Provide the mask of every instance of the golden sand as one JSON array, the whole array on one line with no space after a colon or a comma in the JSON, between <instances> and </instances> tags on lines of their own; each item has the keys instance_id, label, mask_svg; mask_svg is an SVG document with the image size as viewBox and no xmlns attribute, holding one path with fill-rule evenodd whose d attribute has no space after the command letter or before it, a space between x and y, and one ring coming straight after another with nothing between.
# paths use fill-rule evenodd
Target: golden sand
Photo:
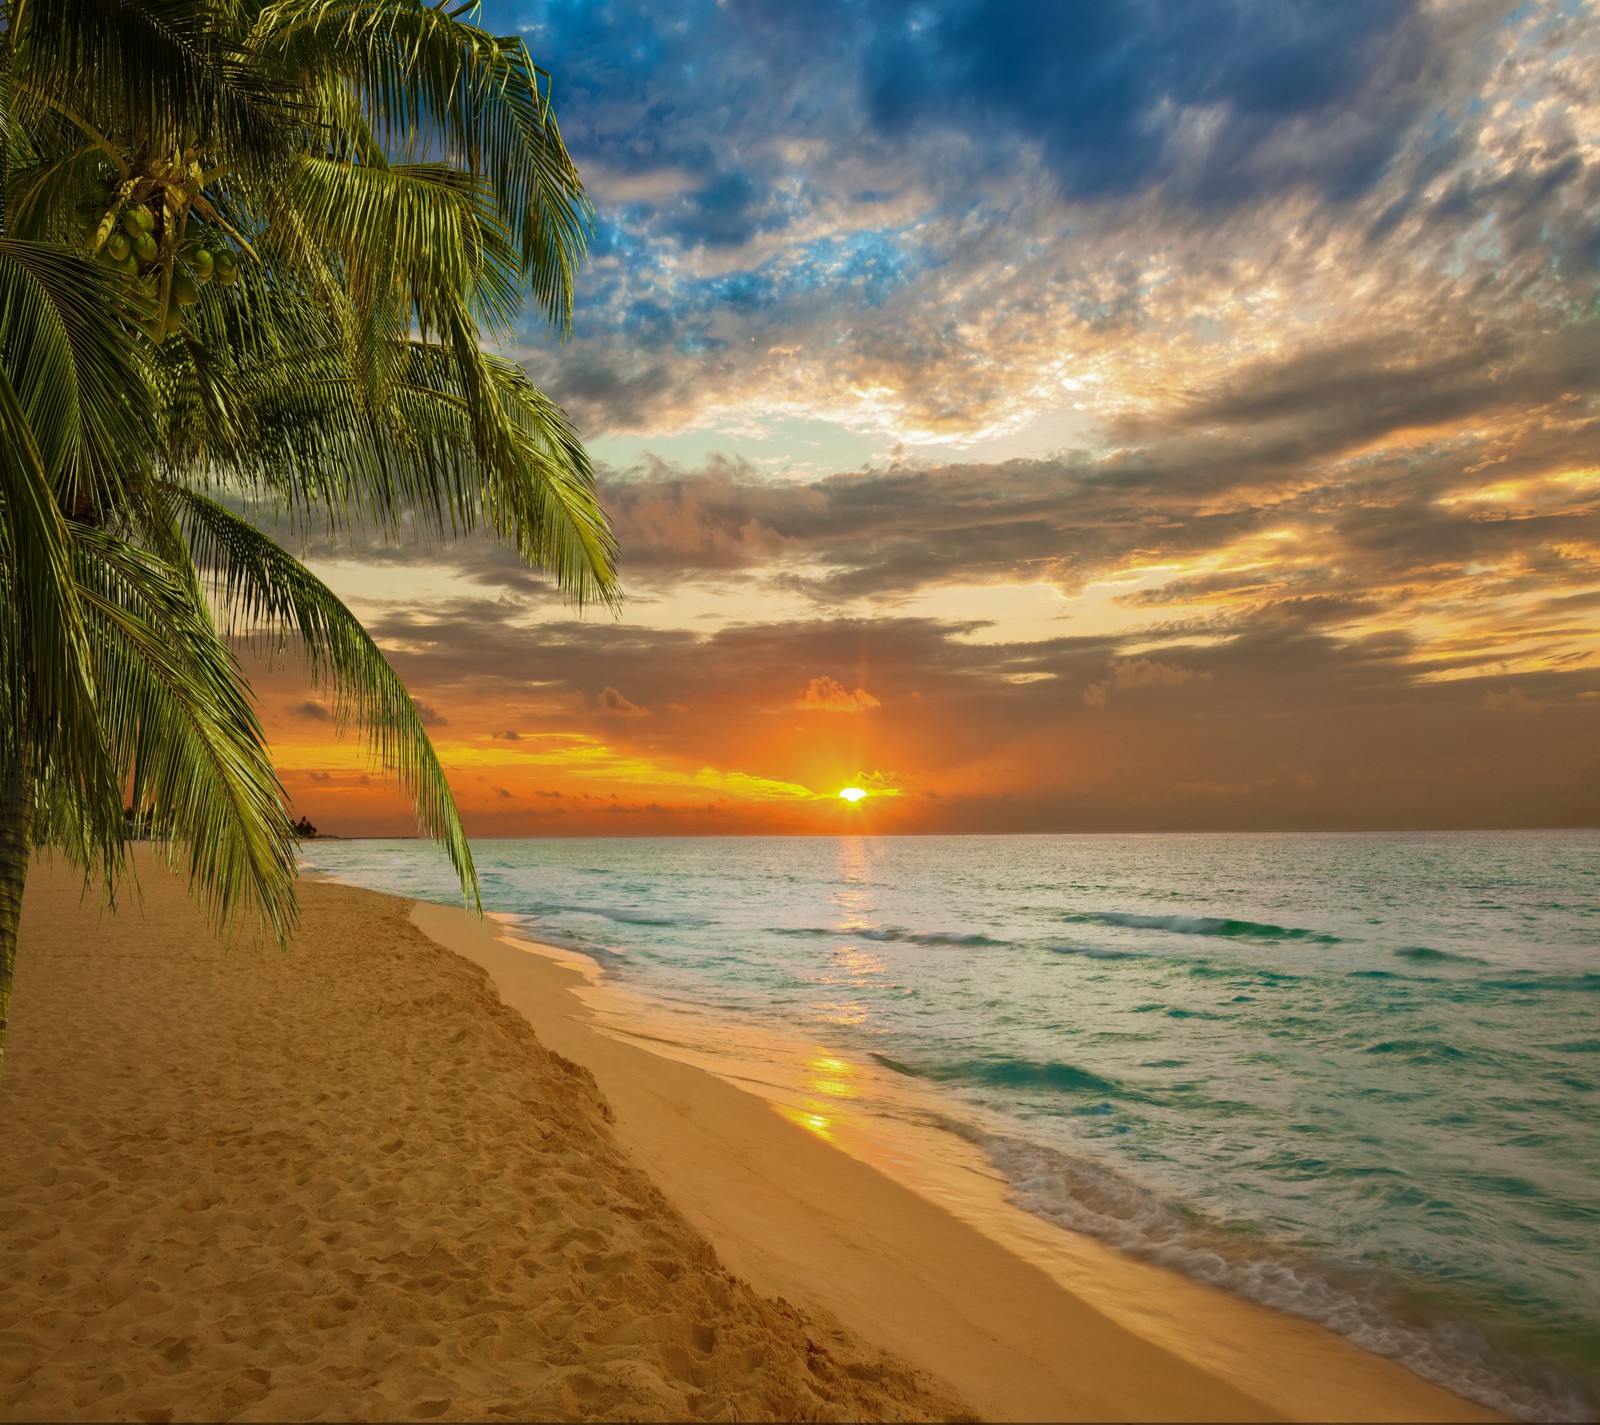
<instances>
[{"instance_id":1,"label":"golden sand","mask_svg":"<svg viewBox=\"0 0 1600 1425\"><path fill-rule=\"evenodd\" d=\"M220 949L165 873L146 870L143 908L104 916L68 874L38 868L29 886L0 1113L0 1418L932 1419L1235 1419L1463 1419L1491 1416L1332 1335L1043 1228L1035 1241L977 1225L786 1121L763 1098L598 1029L573 971L456 912L327 884L303 884L304 928L288 953Z\"/></svg>"},{"instance_id":2,"label":"golden sand","mask_svg":"<svg viewBox=\"0 0 1600 1425\"><path fill-rule=\"evenodd\" d=\"M422 936L401 901L330 885L303 885L304 926L289 953L220 949L185 902L181 881L147 868L143 907L104 917L69 875L38 867L28 887L0 1112L0 1417L7 1419L931 1419L965 1415L953 1393L841 1329L822 1312L762 1297L733 1275L615 1142L590 1074L541 1046L524 1019L500 1003L483 971Z\"/></svg>"}]
</instances>

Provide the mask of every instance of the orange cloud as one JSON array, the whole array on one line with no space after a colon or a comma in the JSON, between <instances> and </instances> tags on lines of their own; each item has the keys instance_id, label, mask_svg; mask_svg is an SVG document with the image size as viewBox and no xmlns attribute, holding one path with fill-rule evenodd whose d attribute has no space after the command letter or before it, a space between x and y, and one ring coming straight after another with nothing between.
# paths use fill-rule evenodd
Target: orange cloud
<instances>
[{"instance_id":1,"label":"orange cloud","mask_svg":"<svg viewBox=\"0 0 1600 1425\"><path fill-rule=\"evenodd\" d=\"M1133 658L1114 662L1110 666L1110 676L1089 686L1083 694L1083 702L1088 706L1098 708L1106 706L1111 690L1122 691L1134 688L1179 686L1195 680L1210 681L1210 672L1197 672L1191 668L1146 658Z\"/></svg>"},{"instance_id":2,"label":"orange cloud","mask_svg":"<svg viewBox=\"0 0 1600 1425\"><path fill-rule=\"evenodd\" d=\"M852 692L832 678L824 675L813 678L808 685L801 700L794 705L799 710L856 713L880 707L882 702L862 687Z\"/></svg>"},{"instance_id":3,"label":"orange cloud","mask_svg":"<svg viewBox=\"0 0 1600 1425\"><path fill-rule=\"evenodd\" d=\"M597 708L602 714L623 717L642 717L650 715L650 710L633 703L613 687L607 686L597 698Z\"/></svg>"},{"instance_id":4,"label":"orange cloud","mask_svg":"<svg viewBox=\"0 0 1600 1425\"><path fill-rule=\"evenodd\" d=\"M1482 706L1488 711L1494 713L1535 713L1542 710L1542 704L1532 699L1515 687L1510 687L1502 692L1493 690L1483 693Z\"/></svg>"}]
</instances>

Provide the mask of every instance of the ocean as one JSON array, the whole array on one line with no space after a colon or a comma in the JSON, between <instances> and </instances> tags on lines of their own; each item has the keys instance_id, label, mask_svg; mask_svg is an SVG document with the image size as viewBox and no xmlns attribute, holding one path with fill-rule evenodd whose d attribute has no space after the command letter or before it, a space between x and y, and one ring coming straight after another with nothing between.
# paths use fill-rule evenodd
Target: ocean
<instances>
[{"instance_id":1,"label":"ocean","mask_svg":"<svg viewBox=\"0 0 1600 1425\"><path fill-rule=\"evenodd\" d=\"M795 1085L822 1121L836 1108L886 1121L913 1113L984 1152L1023 1211L1266 1304L1313 1319L1462 1393L1526 1419L1588 1419L1600 1412L1600 832L502 840L475 842L484 902L533 937L590 955L609 981L671 1014L680 1034L817 1045L871 1074ZM460 901L443 855L420 841L325 841L303 847L307 868L339 880L433 901Z\"/></svg>"}]
</instances>

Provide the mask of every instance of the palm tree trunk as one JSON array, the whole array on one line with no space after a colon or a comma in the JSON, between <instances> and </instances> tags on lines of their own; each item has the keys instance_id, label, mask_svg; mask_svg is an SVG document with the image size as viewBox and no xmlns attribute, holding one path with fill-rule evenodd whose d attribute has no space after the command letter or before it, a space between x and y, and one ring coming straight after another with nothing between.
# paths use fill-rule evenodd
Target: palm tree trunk
<instances>
[{"instance_id":1,"label":"palm tree trunk","mask_svg":"<svg viewBox=\"0 0 1600 1425\"><path fill-rule=\"evenodd\" d=\"M22 897L30 860L30 834L34 810L33 783L25 755L0 762L0 1070L2 1074Z\"/></svg>"}]
</instances>

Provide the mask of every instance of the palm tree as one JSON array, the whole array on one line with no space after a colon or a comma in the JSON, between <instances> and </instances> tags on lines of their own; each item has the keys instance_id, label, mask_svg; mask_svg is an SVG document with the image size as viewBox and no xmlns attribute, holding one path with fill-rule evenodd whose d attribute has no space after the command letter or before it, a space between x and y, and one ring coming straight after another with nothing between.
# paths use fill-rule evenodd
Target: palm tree
<instances>
[{"instance_id":1,"label":"palm tree","mask_svg":"<svg viewBox=\"0 0 1600 1425\"><path fill-rule=\"evenodd\" d=\"M565 334L592 214L551 112L548 81L519 40L493 37L472 23L474 8L384 0L11 0L0 36L0 907L0 1057L3 1053L21 895L32 848L54 847L114 894L130 872L130 827L148 824L224 934L252 919L282 944L295 924L293 829L230 639L249 636L295 653L414 801L420 826L444 843L469 898L477 895L471 855L448 785L411 699L357 619L297 559L237 511L264 508L294 531L391 538L413 527L439 535L485 530L549 573L574 602L617 599L613 543L583 447L562 412L482 341L510 336L530 297L556 334Z\"/></svg>"}]
</instances>

